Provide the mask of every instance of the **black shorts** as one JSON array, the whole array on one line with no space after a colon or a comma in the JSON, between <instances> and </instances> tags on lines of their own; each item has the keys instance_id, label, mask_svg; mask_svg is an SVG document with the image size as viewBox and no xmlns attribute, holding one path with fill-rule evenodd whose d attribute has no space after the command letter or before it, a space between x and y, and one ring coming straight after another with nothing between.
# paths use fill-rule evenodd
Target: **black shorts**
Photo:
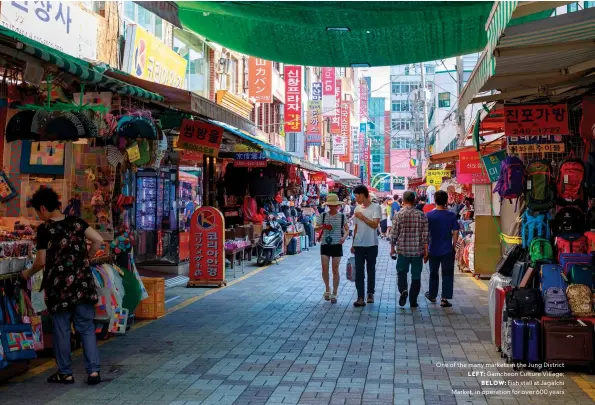
<instances>
[{"instance_id":1,"label":"black shorts","mask_svg":"<svg viewBox=\"0 0 595 405\"><path fill-rule=\"evenodd\" d=\"M385 219L384 219L380 221L380 224L381 232L384 233L387 231L387 227L388 221Z\"/></svg>"},{"instance_id":2,"label":"black shorts","mask_svg":"<svg viewBox=\"0 0 595 405\"><path fill-rule=\"evenodd\" d=\"M342 247L344 247L340 244L322 244L320 249L321 255L325 256L334 257L342 257L343 255L343 251Z\"/></svg>"}]
</instances>

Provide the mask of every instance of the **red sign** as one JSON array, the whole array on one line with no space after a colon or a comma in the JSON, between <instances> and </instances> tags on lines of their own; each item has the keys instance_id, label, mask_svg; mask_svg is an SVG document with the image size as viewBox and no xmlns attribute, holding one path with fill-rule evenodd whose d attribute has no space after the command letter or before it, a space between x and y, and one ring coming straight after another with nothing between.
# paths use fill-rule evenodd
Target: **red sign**
<instances>
[{"instance_id":1,"label":"red sign","mask_svg":"<svg viewBox=\"0 0 595 405\"><path fill-rule=\"evenodd\" d=\"M484 172L483 165L480 160L479 155L477 151L464 151L459 153L460 169L457 173L466 174L480 174Z\"/></svg>"},{"instance_id":2,"label":"red sign","mask_svg":"<svg viewBox=\"0 0 595 405\"><path fill-rule=\"evenodd\" d=\"M360 121L365 121L368 115L368 91L367 82L361 78L360 83Z\"/></svg>"},{"instance_id":3,"label":"red sign","mask_svg":"<svg viewBox=\"0 0 595 405\"><path fill-rule=\"evenodd\" d=\"M327 117L331 117L335 115L335 107L336 103L335 92L336 83L335 72L335 68L322 67L322 89L323 111L323 116Z\"/></svg>"},{"instance_id":4,"label":"red sign","mask_svg":"<svg viewBox=\"0 0 595 405\"><path fill-rule=\"evenodd\" d=\"M273 103L272 89L273 71L272 61L270 61L254 57L249 57L249 69L248 73L249 77L249 96L255 98L258 103Z\"/></svg>"},{"instance_id":5,"label":"red sign","mask_svg":"<svg viewBox=\"0 0 595 405\"><path fill-rule=\"evenodd\" d=\"M340 105L340 129L341 127L340 135L344 138L344 142L346 146L344 155L340 156L339 161L347 163L351 162L351 142L350 111L350 102L346 101L342 101Z\"/></svg>"},{"instance_id":6,"label":"red sign","mask_svg":"<svg viewBox=\"0 0 595 405\"><path fill-rule=\"evenodd\" d=\"M286 133L291 132L301 132L302 128L302 101L301 97L302 93L302 66L292 66L286 65L284 68L284 75L286 90L286 101L284 105L284 114L285 120L284 129Z\"/></svg>"},{"instance_id":7,"label":"red sign","mask_svg":"<svg viewBox=\"0 0 595 405\"><path fill-rule=\"evenodd\" d=\"M341 80L336 78L335 95L335 104L334 113L331 117L330 134L341 134L341 113L342 93Z\"/></svg>"},{"instance_id":8,"label":"red sign","mask_svg":"<svg viewBox=\"0 0 595 405\"><path fill-rule=\"evenodd\" d=\"M526 136L549 135L569 135L568 116L568 109L566 104L555 104L553 105L544 104L540 105L528 105L504 106L505 122L505 136Z\"/></svg>"},{"instance_id":9,"label":"red sign","mask_svg":"<svg viewBox=\"0 0 595 405\"><path fill-rule=\"evenodd\" d=\"M197 163L202 163L203 161L203 157L204 155L202 153L185 150L184 150L182 151L181 152L181 159L185 161Z\"/></svg>"},{"instance_id":10,"label":"red sign","mask_svg":"<svg viewBox=\"0 0 595 405\"><path fill-rule=\"evenodd\" d=\"M190 233L190 256L189 279L188 286L214 285L219 286L225 285L225 263L224 240L224 218L220 211L213 207L205 206L195 211L191 218Z\"/></svg>"},{"instance_id":11,"label":"red sign","mask_svg":"<svg viewBox=\"0 0 595 405\"><path fill-rule=\"evenodd\" d=\"M461 166L459 161L456 165L457 173L456 180L457 178L457 183L462 184L492 184L486 172L476 173L468 174L470 173L461 173L460 170Z\"/></svg>"},{"instance_id":12,"label":"red sign","mask_svg":"<svg viewBox=\"0 0 595 405\"><path fill-rule=\"evenodd\" d=\"M310 173L309 178L311 184L326 184L327 180L327 177L325 173Z\"/></svg>"},{"instance_id":13,"label":"red sign","mask_svg":"<svg viewBox=\"0 0 595 405\"><path fill-rule=\"evenodd\" d=\"M199 152L211 156L216 156L218 155L223 135L223 128L219 126L196 120L183 119L178 140L178 148L184 149L193 152Z\"/></svg>"}]
</instances>

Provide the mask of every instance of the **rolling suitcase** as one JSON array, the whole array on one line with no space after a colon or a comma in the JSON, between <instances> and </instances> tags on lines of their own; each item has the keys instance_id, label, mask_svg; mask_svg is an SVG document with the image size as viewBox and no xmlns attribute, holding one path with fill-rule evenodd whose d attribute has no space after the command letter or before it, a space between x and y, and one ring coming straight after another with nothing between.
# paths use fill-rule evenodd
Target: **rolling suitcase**
<instances>
[{"instance_id":1,"label":"rolling suitcase","mask_svg":"<svg viewBox=\"0 0 595 405\"><path fill-rule=\"evenodd\" d=\"M495 308L495 329L494 333L495 337L494 343L499 350L501 350L502 342L502 333L503 313L505 302L505 295L508 290L512 290L512 286L505 286L496 288L496 294L495 301L496 299Z\"/></svg>"},{"instance_id":2,"label":"rolling suitcase","mask_svg":"<svg viewBox=\"0 0 595 405\"><path fill-rule=\"evenodd\" d=\"M288 244L287 245L286 251L287 255L293 255L297 254L298 243L296 238L291 238Z\"/></svg>"},{"instance_id":3,"label":"rolling suitcase","mask_svg":"<svg viewBox=\"0 0 595 405\"><path fill-rule=\"evenodd\" d=\"M506 307L506 301L504 304L502 316L501 339L501 357L507 359L511 359L512 355L512 325L513 319L508 317Z\"/></svg>"},{"instance_id":4,"label":"rolling suitcase","mask_svg":"<svg viewBox=\"0 0 595 405\"><path fill-rule=\"evenodd\" d=\"M513 319L512 324L512 360L515 362L520 362L535 365L540 362L540 339L541 333L539 320L531 320Z\"/></svg>"},{"instance_id":5,"label":"rolling suitcase","mask_svg":"<svg viewBox=\"0 0 595 405\"><path fill-rule=\"evenodd\" d=\"M497 347L501 346L496 342L500 340L498 330L499 332L501 321L501 315L498 317L497 293L497 289L510 285L511 278L498 273L492 275L489 283L488 292L489 315L490 321L492 341Z\"/></svg>"},{"instance_id":6,"label":"rolling suitcase","mask_svg":"<svg viewBox=\"0 0 595 405\"><path fill-rule=\"evenodd\" d=\"M555 264L544 264L541 268L541 289L542 295L550 288L559 288L565 291L567 287L567 283L562 275L562 266Z\"/></svg>"},{"instance_id":7,"label":"rolling suitcase","mask_svg":"<svg viewBox=\"0 0 595 405\"><path fill-rule=\"evenodd\" d=\"M558 364L584 366L592 368L594 359L593 354L593 324L588 321L572 321L561 320L557 321L545 321L543 325L544 329L544 362L551 364Z\"/></svg>"}]
</instances>

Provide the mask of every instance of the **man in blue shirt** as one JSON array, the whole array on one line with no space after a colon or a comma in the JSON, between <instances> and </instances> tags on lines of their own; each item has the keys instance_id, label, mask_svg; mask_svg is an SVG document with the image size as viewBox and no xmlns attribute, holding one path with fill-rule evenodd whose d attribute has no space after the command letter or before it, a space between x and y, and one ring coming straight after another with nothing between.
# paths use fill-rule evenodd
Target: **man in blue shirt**
<instances>
[{"instance_id":1,"label":"man in blue shirt","mask_svg":"<svg viewBox=\"0 0 595 405\"><path fill-rule=\"evenodd\" d=\"M453 305L448 301L453 295L455 253L454 248L458 239L459 227L456 214L448 210L448 194L444 191L440 190L435 193L435 200L436 208L426 214L429 225L430 242L429 243L429 260L430 272L429 291L425 294L427 299L435 304L438 293L440 266L442 269L442 286L441 307L450 307Z\"/></svg>"},{"instance_id":2,"label":"man in blue shirt","mask_svg":"<svg viewBox=\"0 0 595 405\"><path fill-rule=\"evenodd\" d=\"M399 202L398 203L399 198L400 198L398 194L395 194L393 197L393 201L391 205L391 217L388 221L392 223L392 219L393 219L397 212L399 212L401 208Z\"/></svg>"}]
</instances>

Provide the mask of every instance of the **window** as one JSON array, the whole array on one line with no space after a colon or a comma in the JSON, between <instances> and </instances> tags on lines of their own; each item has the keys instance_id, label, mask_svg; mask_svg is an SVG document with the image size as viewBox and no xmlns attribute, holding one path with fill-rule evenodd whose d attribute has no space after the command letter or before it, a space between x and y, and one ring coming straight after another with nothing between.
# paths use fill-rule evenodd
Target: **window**
<instances>
[{"instance_id":1,"label":"window","mask_svg":"<svg viewBox=\"0 0 595 405\"><path fill-rule=\"evenodd\" d=\"M435 66L433 65L424 65L425 67L425 73L428 74L435 74Z\"/></svg>"},{"instance_id":2,"label":"window","mask_svg":"<svg viewBox=\"0 0 595 405\"><path fill-rule=\"evenodd\" d=\"M406 131L410 130L410 120L408 119L392 119L391 122L391 129L394 131Z\"/></svg>"},{"instance_id":3,"label":"window","mask_svg":"<svg viewBox=\"0 0 595 405\"><path fill-rule=\"evenodd\" d=\"M84 7L89 10L93 12L98 14L102 14L105 10L105 1L101 1L87 0L88 1L83 1L81 2Z\"/></svg>"},{"instance_id":4,"label":"window","mask_svg":"<svg viewBox=\"0 0 595 405\"><path fill-rule=\"evenodd\" d=\"M414 147L413 143L413 139L409 137L396 137L391 140L391 148L394 149L410 149Z\"/></svg>"},{"instance_id":5,"label":"window","mask_svg":"<svg viewBox=\"0 0 595 405\"><path fill-rule=\"evenodd\" d=\"M229 67L227 71L228 88L231 93L235 94L239 94L238 91L238 60L234 58L229 58Z\"/></svg>"},{"instance_id":6,"label":"window","mask_svg":"<svg viewBox=\"0 0 595 405\"><path fill-rule=\"evenodd\" d=\"M584 3L584 7L585 9L594 7L595 5L595 1L585 1Z\"/></svg>"},{"instance_id":7,"label":"window","mask_svg":"<svg viewBox=\"0 0 595 405\"><path fill-rule=\"evenodd\" d=\"M124 17L137 24L153 35L163 41L163 20L148 10L131 1L124 2Z\"/></svg>"},{"instance_id":8,"label":"window","mask_svg":"<svg viewBox=\"0 0 595 405\"><path fill-rule=\"evenodd\" d=\"M568 13L578 11L578 2L576 2L567 5L567 11Z\"/></svg>"},{"instance_id":9,"label":"window","mask_svg":"<svg viewBox=\"0 0 595 405\"><path fill-rule=\"evenodd\" d=\"M394 94L400 94L401 91L399 90L401 89L400 84L399 82L394 83L394 81L391 85L391 92Z\"/></svg>"},{"instance_id":10,"label":"window","mask_svg":"<svg viewBox=\"0 0 595 405\"><path fill-rule=\"evenodd\" d=\"M449 108L451 104L450 103L450 93L448 92L443 92L438 94L438 107L441 108Z\"/></svg>"},{"instance_id":11,"label":"window","mask_svg":"<svg viewBox=\"0 0 595 405\"><path fill-rule=\"evenodd\" d=\"M408 66L404 68L405 74L405 75L409 75L410 73L410 67Z\"/></svg>"},{"instance_id":12,"label":"window","mask_svg":"<svg viewBox=\"0 0 595 405\"><path fill-rule=\"evenodd\" d=\"M175 29L174 32L173 50L187 61L187 65L184 88L206 98L209 98L209 49L204 42L200 41L197 36L191 44L185 43L182 39L178 37L180 30Z\"/></svg>"},{"instance_id":13,"label":"window","mask_svg":"<svg viewBox=\"0 0 595 405\"><path fill-rule=\"evenodd\" d=\"M394 112L408 112L410 107L408 102L406 101L398 100L400 101L393 101L391 104L391 110Z\"/></svg>"}]
</instances>

